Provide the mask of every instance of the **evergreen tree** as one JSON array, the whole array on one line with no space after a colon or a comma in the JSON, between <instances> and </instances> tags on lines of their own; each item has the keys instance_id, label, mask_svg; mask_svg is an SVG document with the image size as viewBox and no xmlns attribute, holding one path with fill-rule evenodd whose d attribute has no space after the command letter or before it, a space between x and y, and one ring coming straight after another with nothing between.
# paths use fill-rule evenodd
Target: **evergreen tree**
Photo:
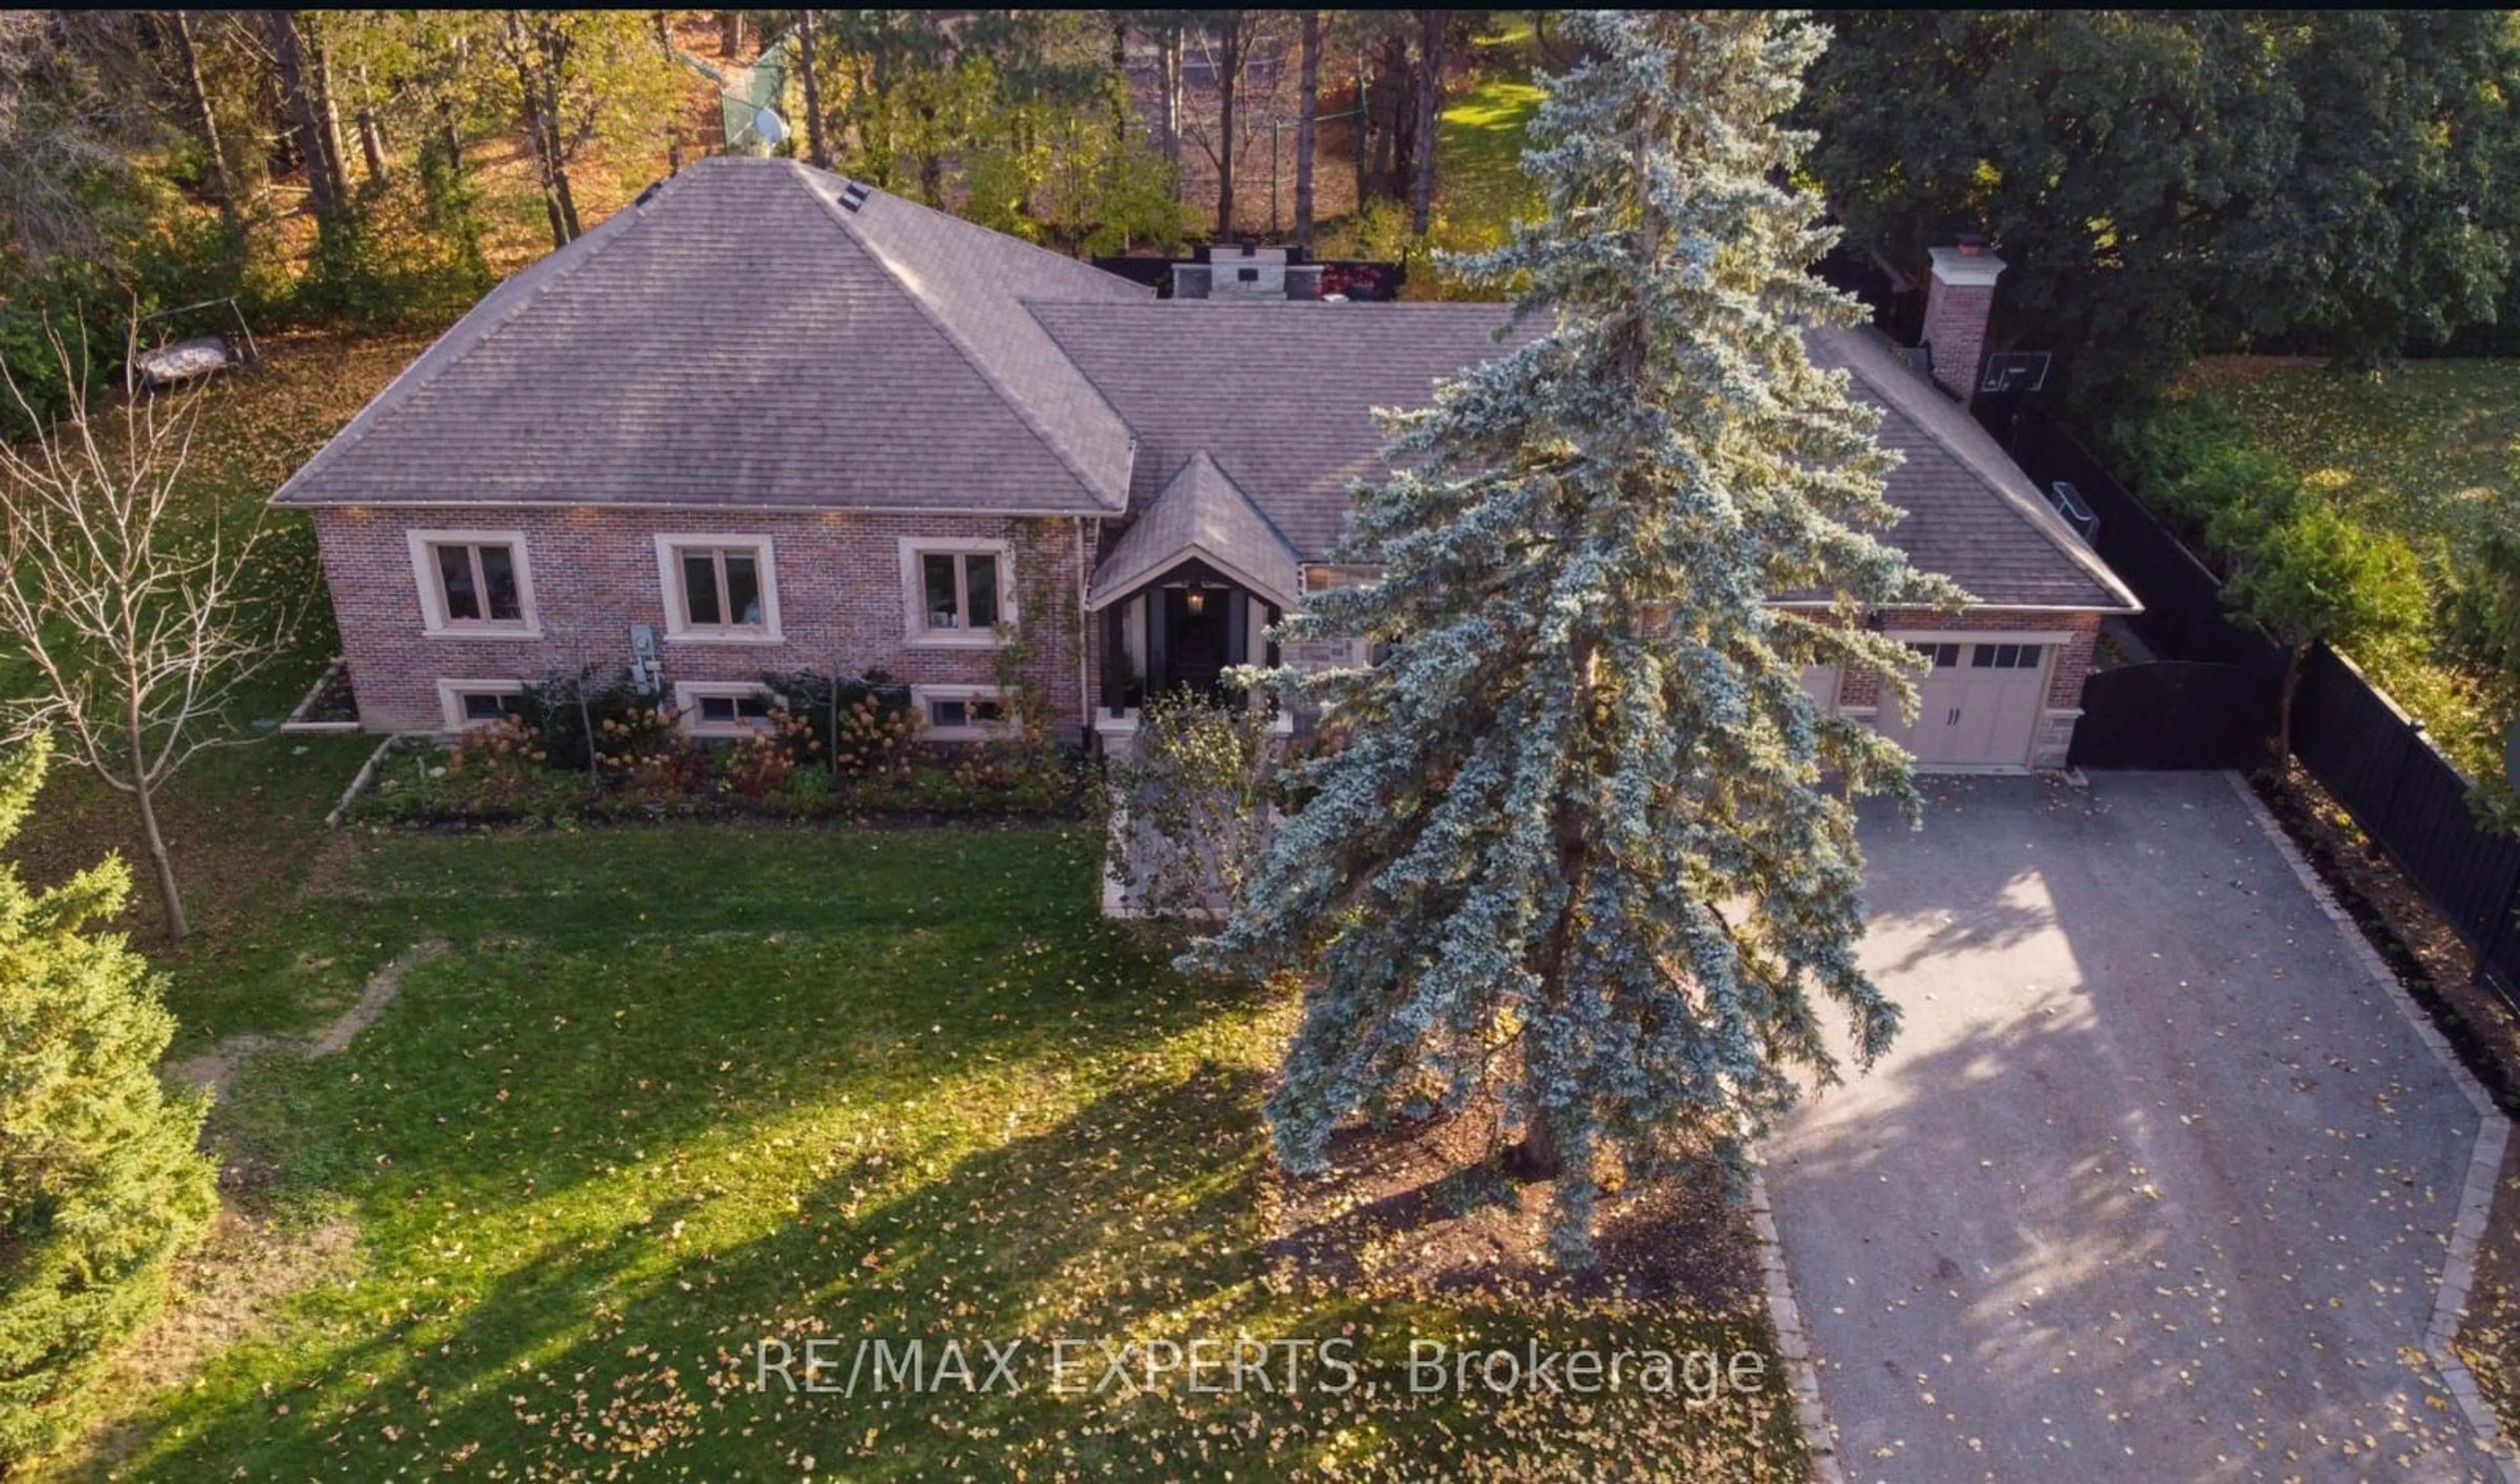
<instances>
[{"instance_id":1,"label":"evergreen tree","mask_svg":"<svg viewBox=\"0 0 2520 1484\"><path fill-rule=\"evenodd\" d=\"M84 1419L80 1398L106 1363L108 1347L149 1322L164 1297L169 1261L203 1231L215 1207L213 1165L195 1148L206 1104L166 1098L155 1067L174 1029L145 964L117 934L92 934L88 924L113 919L128 898L129 875L119 859L110 859L56 889L31 891L12 867L0 863L0 1475L12 1461L56 1446ZM11 841L27 813L50 755L49 740L41 734L0 762L0 847Z\"/></svg>"},{"instance_id":2,"label":"evergreen tree","mask_svg":"<svg viewBox=\"0 0 2520 1484\"><path fill-rule=\"evenodd\" d=\"M1824 33L1760 13L1583 12L1567 18L1567 40L1593 59L1552 83L1526 158L1548 206L1508 247L1458 261L1472 280L1516 287L1515 323L1547 330L1439 392L1430 408L1389 417L1394 478L1360 493L1343 560L1378 564L1378 582L1313 596L1284 638L1387 641L1391 655L1372 669L1269 677L1334 705L1354 740L1308 774L1320 789L1277 836L1234 921L1184 963L1242 976L1295 969L1307 975L1306 1010L1269 1111L1281 1158L1316 1170L1339 1121L1498 1095L1521 1173L1553 1179L1560 1255L1586 1262L1596 1189L1613 1159L1642 1172L1703 1138L1732 1155L1795 1096L1792 1069L1833 1078L1815 989L1850 1017L1856 1054L1867 1063L1890 1042L1898 1013L1858 967L1860 858L1847 792L1890 791L1916 808L1904 752L1858 722L1822 715L1798 684L1806 662L1877 670L1912 705L1907 651L1863 626L1862 610L1958 599L1871 533L1891 521L1875 415L1807 358L1802 327L1855 323L1860 309L1805 273L1829 243L1809 201L1780 186L1808 139L1778 125ZM1827 595L1834 610L1774 607L1786 593Z\"/></svg>"}]
</instances>

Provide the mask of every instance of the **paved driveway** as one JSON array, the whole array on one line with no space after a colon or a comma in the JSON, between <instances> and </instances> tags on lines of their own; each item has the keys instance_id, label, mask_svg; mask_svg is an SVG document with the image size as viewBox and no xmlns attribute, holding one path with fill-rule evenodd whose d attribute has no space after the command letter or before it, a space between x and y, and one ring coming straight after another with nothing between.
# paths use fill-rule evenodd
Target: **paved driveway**
<instances>
[{"instance_id":1,"label":"paved driveway","mask_svg":"<svg viewBox=\"0 0 2520 1484\"><path fill-rule=\"evenodd\" d=\"M1916 1481L2467 1479L2494 1475L2421 1349L2479 1127L2478 1114L2392 1002L2366 978L2222 775L2104 775L2086 792L2041 779L1935 779L1924 832L1908 833L1887 811L1868 819L1871 968L1908 1014L1899 1046L1878 1067L1799 1109L1768 1148L1770 1195L1848 1479Z\"/></svg>"}]
</instances>

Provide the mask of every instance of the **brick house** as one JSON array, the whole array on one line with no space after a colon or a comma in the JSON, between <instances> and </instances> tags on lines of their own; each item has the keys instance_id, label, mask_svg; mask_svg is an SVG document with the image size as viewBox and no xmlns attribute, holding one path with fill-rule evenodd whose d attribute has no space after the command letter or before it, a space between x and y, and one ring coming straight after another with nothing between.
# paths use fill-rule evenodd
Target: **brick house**
<instances>
[{"instance_id":1,"label":"brick house","mask_svg":"<svg viewBox=\"0 0 2520 1484\"><path fill-rule=\"evenodd\" d=\"M374 731L448 731L500 714L527 683L584 667L641 673L698 735L735 733L764 704L764 673L882 669L908 683L929 738L977 741L1005 730L1010 684L1035 699L1056 736L1081 742L1134 731L1134 706L1152 688L1212 686L1227 664L1272 657L1267 627L1310 591L1360 576L1327 561L1346 514L1348 481L1379 470L1372 407L1422 404L1436 382L1493 355L1498 305L1176 300L1049 251L788 160L724 157L698 163L485 296L272 497L313 519L363 725ZM1937 651L1924 712L1906 740L1931 765L2020 767L2062 763L2100 618L2135 603L1960 407L1869 332L1826 332L1812 346L1886 413L1883 439L1907 453L1889 494L1912 514L1893 535L1918 563L1951 574L1980 602L1961 617L1884 614L1887 631ZM1998 263L1984 258L1936 279L1945 365L1973 364ZM1854 715L1875 707L1871 678L1814 675L1810 684ZM1002 645L1012 625L1029 640L1012 666Z\"/></svg>"}]
</instances>

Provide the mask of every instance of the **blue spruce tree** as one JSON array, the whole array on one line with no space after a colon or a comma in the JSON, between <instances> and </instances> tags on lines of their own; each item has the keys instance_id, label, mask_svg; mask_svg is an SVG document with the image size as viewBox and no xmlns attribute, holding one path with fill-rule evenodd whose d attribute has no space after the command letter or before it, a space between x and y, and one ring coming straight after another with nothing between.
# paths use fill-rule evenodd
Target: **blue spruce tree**
<instances>
[{"instance_id":1,"label":"blue spruce tree","mask_svg":"<svg viewBox=\"0 0 2520 1484\"><path fill-rule=\"evenodd\" d=\"M1845 374L1814 367L1805 332L1861 320L1860 307L1807 275L1832 237L1785 181L1808 137L1778 127L1825 32L1770 13L1582 12L1565 28L1592 60L1552 83L1524 161L1544 189L1548 214L1502 248L1457 262L1473 281L1510 287L1523 343L1388 423L1393 478L1359 492L1343 560L1379 566L1377 582L1315 596L1284 637L1389 642L1390 657L1373 667L1268 680L1310 692L1352 725L1353 742L1309 773L1319 789L1276 838L1235 919L1184 963L1235 975L1302 974L1305 1012L1268 1112L1282 1160L1318 1171L1342 1121L1496 1093L1520 1174L1552 1181L1560 1256L1588 1261L1596 1192L1612 1160L1641 1173L1708 1140L1732 1157L1795 1097L1794 1069L1833 1079L1820 1000L1836 1002L1867 1063L1890 1043L1898 1013L1858 966L1860 862L1850 796L1886 790L1916 809L1905 753L1858 722L1822 715L1798 683L1807 662L1879 671L1910 705L1909 652L1861 622L1867 608L1950 604L1961 595L1875 537L1890 521L1876 414L1850 401Z\"/></svg>"}]
</instances>

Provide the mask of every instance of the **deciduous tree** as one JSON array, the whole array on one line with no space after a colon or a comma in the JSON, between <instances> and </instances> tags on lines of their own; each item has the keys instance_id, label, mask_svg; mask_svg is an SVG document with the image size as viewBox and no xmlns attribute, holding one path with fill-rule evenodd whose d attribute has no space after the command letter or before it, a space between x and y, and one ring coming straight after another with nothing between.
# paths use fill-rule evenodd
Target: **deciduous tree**
<instances>
[{"instance_id":1,"label":"deciduous tree","mask_svg":"<svg viewBox=\"0 0 2520 1484\"><path fill-rule=\"evenodd\" d=\"M1977 11L1852 13L1816 71L1803 116L1821 133L1810 162L1856 244L1912 264L1958 229L1987 231L2015 265L1999 309L1998 337L2060 353L2068 386L2090 402L2156 379L2196 350L2272 340L2358 360L2385 359L2491 316L2510 270L2515 229L2513 167L2520 155L2520 45L2507 13Z\"/></svg>"},{"instance_id":2,"label":"deciduous tree","mask_svg":"<svg viewBox=\"0 0 2520 1484\"><path fill-rule=\"evenodd\" d=\"M1273 842L1235 920L1185 962L1238 975L1303 973L1306 1009L1269 1110L1279 1154L1294 1169L1320 1168L1333 1128L1352 1115L1494 1095L1520 1140L1515 1166L1553 1181L1561 1251L1583 1261L1598 1184L1616 1161L1643 1169L1702 1139L1732 1150L1795 1098L1794 1072L1837 1074L1820 1020L1826 1006L1848 1017L1856 1057L1867 1063L1890 1042L1898 1013L1858 966L1860 857L1846 790L1914 796L1904 752L1862 723L1822 714L1798 683L1808 662L1871 669L1913 702L1907 652L1859 622L1863 610L1956 600L1876 535L1890 519L1876 418L1806 355L1805 327L1854 323L1862 311L1806 273L1827 242L1809 200L1781 186L1806 139L1778 125L1822 34L1765 13L1579 12L1565 25L1598 57L1554 81L1526 157L1548 205L1508 247L1457 262L1471 281L1512 287L1525 342L1390 421L1393 478L1360 494L1342 559L1378 567L1378 581L1314 596L1282 639L1385 641L1391 655L1375 667L1270 678L1330 705L1354 741L1306 773L1315 791ZM1773 606L1787 591L1831 594L1834 614Z\"/></svg>"},{"instance_id":3,"label":"deciduous tree","mask_svg":"<svg viewBox=\"0 0 2520 1484\"><path fill-rule=\"evenodd\" d=\"M50 729L68 756L130 799L145 841L169 935L181 939L190 929L158 812L158 794L186 761L203 749L237 740L217 723L238 689L279 654L303 602L258 588L254 568L271 530L257 518L240 530L179 502L199 402L133 394L108 414L90 394L87 351L53 334L50 348L73 396L58 423L39 419L10 367L0 371L21 413L39 430L21 442L0 445L0 633L32 671L28 691L3 706L20 736Z\"/></svg>"}]
</instances>

